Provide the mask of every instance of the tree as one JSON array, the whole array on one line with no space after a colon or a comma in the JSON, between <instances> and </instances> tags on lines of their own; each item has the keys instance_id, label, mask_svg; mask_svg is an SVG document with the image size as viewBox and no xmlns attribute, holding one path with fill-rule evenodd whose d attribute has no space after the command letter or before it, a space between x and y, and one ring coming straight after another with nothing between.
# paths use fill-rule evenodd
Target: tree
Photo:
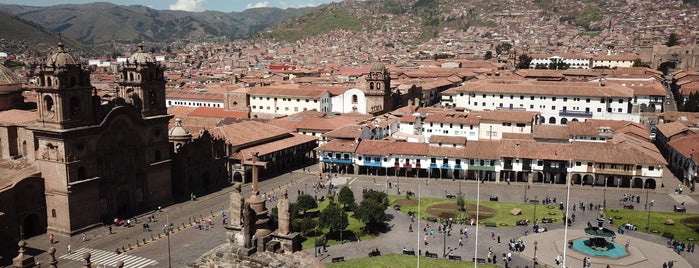
<instances>
[{"instance_id":1,"label":"tree","mask_svg":"<svg viewBox=\"0 0 699 268\"><path fill-rule=\"evenodd\" d=\"M303 195L298 196L296 204L298 206L298 210L302 211L305 214L309 209L313 209L318 207L318 205L315 199L311 196L307 194L303 194Z\"/></svg>"},{"instance_id":2,"label":"tree","mask_svg":"<svg viewBox=\"0 0 699 268\"><path fill-rule=\"evenodd\" d=\"M365 200L370 199L384 206L384 209L388 207L388 202L387 195L385 192L381 192L370 189L363 193L363 199Z\"/></svg>"},{"instance_id":3,"label":"tree","mask_svg":"<svg viewBox=\"0 0 699 268\"><path fill-rule=\"evenodd\" d=\"M522 54L518 56L518 59L519 61L516 67L518 69L529 69L530 64L533 59L529 56L526 54Z\"/></svg>"},{"instance_id":4,"label":"tree","mask_svg":"<svg viewBox=\"0 0 699 268\"><path fill-rule=\"evenodd\" d=\"M668 38L667 42L664 44L669 47L670 47L674 46L679 45L679 39L677 34L675 33L671 33Z\"/></svg>"},{"instance_id":5,"label":"tree","mask_svg":"<svg viewBox=\"0 0 699 268\"><path fill-rule=\"evenodd\" d=\"M687 112L695 112L699 111L699 93L695 92L694 93L690 93L686 100L681 107L680 111Z\"/></svg>"},{"instance_id":6,"label":"tree","mask_svg":"<svg viewBox=\"0 0 699 268\"><path fill-rule=\"evenodd\" d=\"M386 206L380 203L373 199L364 199L357 208L355 212L355 217L363 222L367 225L367 229L374 230L378 227L385 221L387 217L385 212Z\"/></svg>"},{"instance_id":7,"label":"tree","mask_svg":"<svg viewBox=\"0 0 699 268\"><path fill-rule=\"evenodd\" d=\"M496 46L495 51L496 49L496 55L500 56L501 55L504 53L508 53L512 46L510 43L504 42L506 43L502 43Z\"/></svg>"},{"instance_id":8,"label":"tree","mask_svg":"<svg viewBox=\"0 0 699 268\"><path fill-rule=\"evenodd\" d=\"M354 195L352 191L348 186L345 186L341 188L339 195L338 200L343 206L351 208L349 209L353 211L356 207Z\"/></svg>"},{"instance_id":9,"label":"tree","mask_svg":"<svg viewBox=\"0 0 699 268\"><path fill-rule=\"evenodd\" d=\"M319 226L322 228L329 228L330 232L342 231L349 225L347 213L344 212L336 202L330 202L328 206L321 212L319 219Z\"/></svg>"},{"instance_id":10,"label":"tree","mask_svg":"<svg viewBox=\"0 0 699 268\"><path fill-rule=\"evenodd\" d=\"M647 64L644 64L641 60L640 58L636 58L633 63L632 67L651 67Z\"/></svg>"},{"instance_id":11,"label":"tree","mask_svg":"<svg viewBox=\"0 0 699 268\"><path fill-rule=\"evenodd\" d=\"M459 211L465 211L465 202L464 195L463 193L459 193L457 197L457 206L459 207Z\"/></svg>"},{"instance_id":12,"label":"tree","mask_svg":"<svg viewBox=\"0 0 699 268\"><path fill-rule=\"evenodd\" d=\"M661 71L664 74L668 74L670 70L670 69L674 69L676 67L676 63L671 61L667 61L662 63L658 66L657 70Z\"/></svg>"},{"instance_id":13,"label":"tree","mask_svg":"<svg viewBox=\"0 0 699 268\"><path fill-rule=\"evenodd\" d=\"M491 59L493 57L493 53L491 51L487 51L484 56L484 59L487 60Z\"/></svg>"}]
</instances>

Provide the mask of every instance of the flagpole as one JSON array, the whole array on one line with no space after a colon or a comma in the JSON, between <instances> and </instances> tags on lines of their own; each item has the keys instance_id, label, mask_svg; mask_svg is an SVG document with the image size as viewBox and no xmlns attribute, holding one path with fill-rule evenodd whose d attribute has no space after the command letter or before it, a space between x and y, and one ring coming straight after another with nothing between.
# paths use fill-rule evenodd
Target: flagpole
<instances>
[{"instance_id":1,"label":"flagpole","mask_svg":"<svg viewBox=\"0 0 699 268\"><path fill-rule=\"evenodd\" d=\"M416 223L417 230L416 234L417 240L417 246L418 250L417 259L417 267L419 268L420 266L420 252L421 254L420 245L420 231L419 233L420 227L419 229L421 218L420 219L421 199L421 188L419 180L417 181L418 187L418 205L417 214L418 212L417 219L417 225Z\"/></svg>"},{"instance_id":2,"label":"flagpole","mask_svg":"<svg viewBox=\"0 0 699 268\"><path fill-rule=\"evenodd\" d=\"M562 267L566 267L566 257L568 238L568 225L567 223L569 215L570 199L570 187L571 183L570 180L571 178L569 174L565 175L568 177L567 182L567 187L566 206L564 224L564 243L563 252Z\"/></svg>"},{"instance_id":3,"label":"flagpole","mask_svg":"<svg viewBox=\"0 0 699 268\"><path fill-rule=\"evenodd\" d=\"M476 234L474 250L474 268L477 267L478 260L477 256L478 252L478 246L479 226L479 214L480 194L480 184L481 184L479 176L480 172L480 170L478 170L476 174L477 182L477 196L476 217L475 223L476 227Z\"/></svg>"}]
</instances>

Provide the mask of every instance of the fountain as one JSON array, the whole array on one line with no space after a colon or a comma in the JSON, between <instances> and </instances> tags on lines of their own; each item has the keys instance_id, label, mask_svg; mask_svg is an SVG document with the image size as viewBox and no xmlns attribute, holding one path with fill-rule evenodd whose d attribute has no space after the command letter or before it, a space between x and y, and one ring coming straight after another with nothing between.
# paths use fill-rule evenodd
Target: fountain
<instances>
[{"instance_id":1,"label":"fountain","mask_svg":"<svg viewBox=\"0 0 699 268\"><path fill-rule=\"evenodd\" d=\"M604 209L601 207L598 212L597 221L598 223L596 227L588 223L588 227L584 229L584 233L591 237L588 239L583 238L572 241L571 247L576 250L588 255L615 258L623 257L628 255L628 251L622 246L617 245L613 242L616 237L615 231L603 227L603 224L606 220Z\"/></svg>"}]
</instances>

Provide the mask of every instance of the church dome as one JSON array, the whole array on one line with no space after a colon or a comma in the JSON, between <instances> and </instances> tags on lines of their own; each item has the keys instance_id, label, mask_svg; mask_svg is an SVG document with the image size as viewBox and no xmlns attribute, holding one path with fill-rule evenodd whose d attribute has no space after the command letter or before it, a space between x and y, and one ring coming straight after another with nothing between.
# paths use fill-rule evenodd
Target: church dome
<instances>
[{"instance_id":1,"label":"church dome","mask_svg":"<svg viewBox=\"0 0 699 268\"><path fill-rule=\"evenodd\" d=\"M379 62L372 64L371 71L372 72L384 72L386 69L385 65L382 63L380 62Z\"/></svg>"},{"instance_id":2,"label":"church dome","mask_svg":"<svg viewBox=\"0 0 699 268\"><path fill-rule=\"evenodd\" d=\"M175 122L175 126L169 130L169 138L191 138L192 135L185 128L181 126L181 119L176 117Z\"/></svg>"},{"instance_id":3,"label":"church dome","mask_svg":"<svg viewBox=\"0 0 699 268\"><path fill-rule=\"evenodd\" d=\"M144 51L144 47L143 44L139 44L137 52L133 53L129 59L128 58L129 63L143 63L154 62L154 61L150 54L149 54Z\"/></svg>"},{"instance_id":4,"label":"church dome","mask_svg":"<svg viewBox=\"0 0 699 268\"><path fill-rule=\"evenodd\" d=\"M65 50L63 42L59 42L57 46L58 48L57 52L52 55L47 59L46 64L47 65L49 66L64 67L71 65L77 65L77 64L73 56Z\"/></svg>"},{"instance_id":5,"label":"church dome","mask_svg":"<svg viewBox=\"0 0 699 268\"><path fill-rule=\"evenodd\" d=\"M0 65L0 94L5 93L9 93L21 91L21 86L22 82L14 76L13 72L8 68L1 64Z\"/></svg>"}]
</instances>

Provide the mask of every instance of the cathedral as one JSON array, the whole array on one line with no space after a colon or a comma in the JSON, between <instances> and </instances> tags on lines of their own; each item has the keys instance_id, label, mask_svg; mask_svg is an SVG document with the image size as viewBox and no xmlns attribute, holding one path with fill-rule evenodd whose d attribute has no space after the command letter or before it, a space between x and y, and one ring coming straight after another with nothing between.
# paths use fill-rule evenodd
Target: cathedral
<instances>
[{"instance_id":1,"label":"cathedral","mask_svg":"<svg viewBox=\"0 0 699 268\"><path fill-rule=\"evenodd\" d=\"M127 218L172 203L171 156L173 149L168 140L168 123L173 116L168 115L165 105L165 88L164 69L140 46L120 68L114 92L100 95L90 81L90 72L58 43L55 53L34 70L32 91L24 91L10 70L0 65L0 227L0 247L16 246L18 239L48 232L69 236L101 224L109 224L116 218Z\"/></svg>"}]
</instances>

